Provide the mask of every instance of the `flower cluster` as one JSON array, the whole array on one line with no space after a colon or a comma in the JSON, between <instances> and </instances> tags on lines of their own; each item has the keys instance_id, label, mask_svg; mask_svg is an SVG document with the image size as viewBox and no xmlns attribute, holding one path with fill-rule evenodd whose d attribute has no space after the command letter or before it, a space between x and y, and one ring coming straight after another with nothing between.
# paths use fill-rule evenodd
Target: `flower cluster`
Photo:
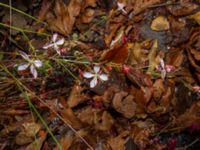
<instances>
[{"instance_id":1,"label":"flower cluster","mask_svg":"<svg viewBox=\"0 0 200 150\"><path fill-rule=\"evenodd\" d=\"M24 52L20 51L20 54L27 62L17 65L18 68L16 69L19 71L25 70L29 67L30 67L30 71L34 78L37 78L38 76L37 68L43 67L42 66L43 64L41 60L37 59L30 59L28 55ZM93 79L90 82L90 88L94 88L98 83L100 81L107 81L108 79L108 75L102 72L100 68L100 66L94 66L93 71L91 72L87 72L86 70L83 74L83 77L87 79ZM58 34L54 33L56 34L53 34L52 38L50 43L44 45L43 48L43 49L47 49L52 48L57 52L57 54L61 55L61 49L59 47L63 45L65 41L64 42L64 38L58 39Z\"/></svg>"}]
</instances>

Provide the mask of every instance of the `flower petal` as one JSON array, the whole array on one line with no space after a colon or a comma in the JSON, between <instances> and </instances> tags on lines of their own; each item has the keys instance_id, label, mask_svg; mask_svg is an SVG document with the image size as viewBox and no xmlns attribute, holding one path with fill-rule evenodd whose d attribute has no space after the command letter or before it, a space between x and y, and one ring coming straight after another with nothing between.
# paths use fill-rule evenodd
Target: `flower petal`
<instances>
[{"instance_id":1,"label":"flower petal","mask_svg":"<svg viewBox=\"0 0 200 150\"><path fill-rule=\"evenodd\" d=\"M98 66L94 66L94 72L97 73L100 71L100 67Z\"/></svg>"},{"instance_id":2,"label":"flower petal","mask_svg":"<svg viewBox=\"0 0 200 150\"><path fill-rule=\"evenodd\" d=\"M31 74L32 74L34 78L37 78L38 75L37 70L36 70L34 65L32 64L30 67Z\"/></svg>"},{"instance_id":3,"label":"flower petal","mask_svg":"<svg viewBox=\"0 0 200 150\"><path fill-rule=\"evenodd\" d=\"M20 55L26 60L28 60L26 61L30 60L28 55L24 52L23 51L19 51Z\"/></svg>"},{"instance_id":4,"label":"flower petal","mask_svg":"<svg viewBox=\"0 0 200 150\"><path fill-rule=\"evenodd\" d=\"M35 60L34 63L34 65L38 68L42 66L43 65L42 61L38 60Z\"/></svg>"},{"instance_id":5,"label":"flower petal","mask_svg":"<svg viewBox=\"0 0 200 150\"><path fill-rule=\"evenodd\" d=\"M83 75L83 77L87 78L91 78L94 77L94 74L93 74L89 72L84 72Z\"/></svg>"},{"instance_id":6,"label":"flower petal","mask_svg":"<svg viewBox=\"0 0 200 150\"><path fill-rule=\"evenodd\" d=\"M160 59L160 64L163 70L165 68L165 64L163 59Z\"/></svg>"},{"instance_id":7,"label":"flower petal","mask_svg":"<svg viewBox=\"0 0 200 150\"><path fill-rule=\"evenodd\" d=\"M165 79L166 75L166 70L163 69L161 72L161 78L164 79Z\"/></svg>"},{"instance_id":8,"label":"flower petal","mask_svg":"<svg viewBox=\"0 0 200 150\"><path fill-rule=\"evenodd\" d=\"M90 85L90 87L93 88L96 86L98 81L97 82L97 77L95 77L91 80Z\"/></svg>"},{"instance_id":9,"label":"flower petal","mask_svg":"<svg viewBox=\"0 0 200 150\"><path fill-rule=\"evenodd\" d=\"M52 37L52 41L55 42L57 38L58 34L56 33L54 33Z\"/></svg>"},{"instance_id":10,"label":"flower petal","mask_svg":"<svg viewBox=\"0 0 200 150\"><path fill-rule=\"evenodd\" d=\"M47 44L43 46L43 49L48 49L48 48L53 46L55 44Z\"/></svg>"},{"instance_id":11,"label":"flower petal","mask_svg":"<svg viewBox=\"0 0 200 150\"><path fill-rule=\"evenodd\" d=\"M24 63L26 64L22 64L18 66L17 70L19 71L26 70L28 68L29 64L30 63Z\"/></svg>"},{"instance_id":12,"label":"flower petal","mask_svg":"<svg viewBox=\"0 0 200 150\"><path fill-rule=\"evenodd\" d=\"M63 45L64 43L64 38L61 39L55 42L57 45Z\"/></svg>"},{"instance_id":13,"label":"flower petal","mask_svg":"<svg viewBox=\"0 0 200 150\"><path fill-rule=\"evenodd\" d=\"M101 74L99 77L101 80L106 81L108 80L108 75L104 74Z\"/></svg>"}]
</instances>

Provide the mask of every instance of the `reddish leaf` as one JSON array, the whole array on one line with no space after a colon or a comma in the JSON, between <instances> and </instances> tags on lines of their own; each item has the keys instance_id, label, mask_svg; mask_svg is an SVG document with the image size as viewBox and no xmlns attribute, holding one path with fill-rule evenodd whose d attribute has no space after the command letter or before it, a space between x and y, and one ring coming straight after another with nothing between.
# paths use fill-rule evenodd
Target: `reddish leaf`
<instances>
[{"instance_id":1,"label":"reddish leaf","mask_svg":"<svg viewBox=\"0 0 200 150\"><path fill-rule=\"evenodd\" d=\"M107 61L111 61L112 62L121 64L125 63L128 57L128 48L127 46L129 45L125 44L123 44L119 46L118 45L111 49L104 52L101 58L101 60Z\"/></svg>"}]
</instances>

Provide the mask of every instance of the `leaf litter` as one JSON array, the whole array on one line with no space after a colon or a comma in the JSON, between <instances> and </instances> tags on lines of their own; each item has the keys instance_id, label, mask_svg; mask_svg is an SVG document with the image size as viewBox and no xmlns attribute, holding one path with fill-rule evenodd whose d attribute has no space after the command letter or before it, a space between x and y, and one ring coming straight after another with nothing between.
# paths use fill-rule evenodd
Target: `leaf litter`
<instances>
[{"instance_id":1,"label":"leaf litter","mask_svg":"<svg viewBox=\"0 0 200 150\"><path fill-rule=\"evenodd\" d=\"M177 149L200 149L200 143L200 67L199 63L200 59L200 17L199 13L200 5L199 0L171 0L167 1L159 0L61 0L54 1L38 0L30 2L20 1L11 4L13 9L8 9L11 5L6 0L0 3L1 14L0 45L1 49L0 54L0 137L1 149L50 149L54 150L61 149L71 150L75 149L116 150L147 149L152 150ZM23 7L24 14L17 11ZM24 13L30 14L33 18L29 18ZM24 91L28 97L29 101L24 96ZM37 22L37 18L45 23ZM40 112L35 114L34 109Z\"/></svg>"}]
</instances>

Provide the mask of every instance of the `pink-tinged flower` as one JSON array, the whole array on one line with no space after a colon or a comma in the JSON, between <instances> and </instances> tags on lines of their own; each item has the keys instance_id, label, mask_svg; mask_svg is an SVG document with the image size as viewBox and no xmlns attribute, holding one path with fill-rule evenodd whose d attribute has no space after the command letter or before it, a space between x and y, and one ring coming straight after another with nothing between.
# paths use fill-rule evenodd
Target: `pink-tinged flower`
<instances>
[{"instance_id":1,"label":"pink-tinged flower","mask_svg":"<svg viewBox=\"0 0 200 150\"><path fill-rule=\"evenodd\" d=\"M128 14L127 13L124 8L125 6L125 4L123 3L118 2L117 4L118 8L118 11L122 11L124 14Z\"/></svg>"},{"instance_id":2,"label":"pink-tinged flower","mask_svg":"<svg viewBox=\"0 0 200 150\"><path fill-rule=\"evenodd\" d=\"M45 49L47 49L51 47L52 47L60 56L61 52L59 48L59 46L63 45L64 43L64 38L63 38L59 40L57 40L58 34L56 33L54 34L53 34L52 38L51 43L47 44L42 47Z\"/></svg>"},{"instance_id":3,"label":"pink-tinged flower","mask_svg":"<svg viewBox=\"0 0 200 150\"><path fill-rule=\"evenodd\" d=\"M93 88L97 85L98 81L98 80L107 81L108 79L108 75L107 74L103 74L103 72L101 75L100 67L98 66L94 66L94 70L93 73L89 72L85 72L83 73L83 77L88 78L88 79L93 78L90 82L90 87Z\"/></svg>"},{"instance_id":4,"label":"pink-tinged flower","mask_svg":"<svg viewBox=\"0 0 200 150\"><path fill-rule=\"evenodd\" d=\"M200 93L200 86L193 86L192 89L195 93L196 92Z\"/></svg>"},{"instance_id":5,"label":"pink-tinged flower","mask_svg":"<svg viewBox=\"0 0 200 150\"><path fill-rule=\"evenodd\" d=\"M38 74L36 68L40 68L42 65L43 64L41 60L31 60L27 54L21 51L20 50L20 54L27 62L28 63L23 63L19 65L18 66L17 70L20 71L26 70L29 66L30 67L30 71L34 78L37 78Z\"/></svg>"},{"instance_id":6,"label":"pink-tinged flower","mask_svg":"<svg viewBox=\"0 0 200 150\"><path fill-rule=\"evenodd\" d=\"M193 124L189 127L189 133L191 134L195 132L195 131L199 131L200 129L200 125L199 125L195 123Z\"/></svg>"},{"instance_id":7,"label":"pink-tinged flower","mask_svg":"<svg viewBox=\"0 0 200 150\"><path fill-rule=\"evenodd\" d=\"M176 68L174 66L170 65L165 65L165 69L167 73L169 73L175 71Z\"/></svg>"},{"instance_id":8,"label":"pink-tinged flower","mask_svg":"<svg viewBox=\"0 0 200 150\"><path fill-rule=\"evenodd\" d=\"M176 68L174 66L170 65L165 65L165 63L163 59L160 59L160 66L157 67L157 70L161 72L161 77L164 79L166 76L166 74L171 72L175 71Z\"/></svg>"},{"instance_id":9,"label":"pink-tinged flower","mask_svg":"<svg viewBox=\"0 0 200 150\"><path fill-rule=\"evenodd\" d=\"M123 37L122 35L122 43L125 44L128 42L129 38L130 37L128 37L124 35Z\"/></svg>"},{"instance_id":10,"label":"pink-tinged flower","mask_svg":"<svg viewBox=\"0 0 200 150\"><path fill-rule=\"evenodd\" d=\"M123 65L122 67L122 71L126 74L128 74L130 70L130 67L126 66L128 65Z\"/></svg>"},{"instance_id":11,"label":"pink-tinged flower","mask_svg":"<svg viewBox=\"0 0 200 150\"><path fill-rule=\"evenodd\" d=\"M169 149L172 150L176 148L177 144L177 139L173 138L171 138L169 139L167 144Z\"/></svg>"}]
</instances>

